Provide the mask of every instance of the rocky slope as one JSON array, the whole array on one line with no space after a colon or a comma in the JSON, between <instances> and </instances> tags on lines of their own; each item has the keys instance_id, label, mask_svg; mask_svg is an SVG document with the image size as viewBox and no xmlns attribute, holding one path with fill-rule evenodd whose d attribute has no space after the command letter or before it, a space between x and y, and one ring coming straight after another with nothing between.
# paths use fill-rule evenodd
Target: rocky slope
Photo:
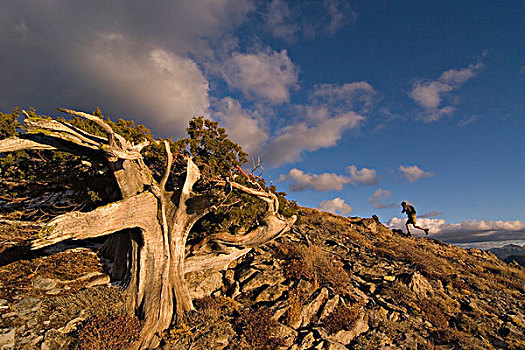
<instances>
[{"instance_id":1,"label":"rocky slope","mask_svg":"<svg viewBox=\"0 0 525 350\"><path fill-rule=\"evenodd\" d=\"M222 272L214 271L187 275L195 301L196 310L163 335L163 349L492 349L525 349L525 269L517 264L506 264L491 253L475 249L466 250L430 239L405 237L393 232L374 219L346 218L303 208L299 220L290 232L270 244L254 250ZM123 308L123 294L120 288L109 280L107 269L95 253L97 242L85 242L85 247L59 246L52 252L32 253L20 248L9 248L9 244L22 245L38 228L5 224L0 225L0 238L3 244L0 253L0 349L126 349L140 330L140 321Z\"/></svg>"}]
</instances>

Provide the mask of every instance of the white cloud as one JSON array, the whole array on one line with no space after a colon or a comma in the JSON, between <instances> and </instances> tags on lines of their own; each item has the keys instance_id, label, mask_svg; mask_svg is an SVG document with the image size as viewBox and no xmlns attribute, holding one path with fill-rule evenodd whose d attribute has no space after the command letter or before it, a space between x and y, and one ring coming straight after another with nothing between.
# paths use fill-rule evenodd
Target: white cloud
<instances>
[{"instance_id":1,"label":"white cloud","mask_svg":"<svg viewBox=\"0 0 525 350\"><path fill-rule=\"evenodd\" d=\"M218 111L213 115L220 119L224 124L230 139L242 146L243 150L254 156L259 152L263 144L268 140L269 136L263 120L257 116L257 112L244 110L238 101L228 97L218 102Z\"/></svg>"},{"instance_id":2,"label":"white cloud","mask_svg":"<svg viewBox=\"0 0 525 350\"><path fill-rule=\"evenodd\" d=\"M341 190L345 184L352 184L377 185L377 178L376 171L372 169L363 168L359 171L356 166L352 165L347 168L349 176L345 176L332 173L312 174L306 173L298 169L291 169L287 175L282 174L279 181L290 181L291 183L289 190L292 191L298 191L310 189L321 191Z\"/></svg>"},{"instance_id":3,"label":"white cloud","mask_svg":"<svg viewBox=\"0 0 525 350\"><path fill-rule=\"evenodd\" d=\"M398 169L402 176L406 178L409 182L415 182L422 178L427 177L432 177L435 175L434 174L430 172L426 172L417 166L405 166L401 165Z\"/></svg>"},{"instance_id":4,"label":"white cloud","mask_svg":"<svg viewBox=\"0 0 525 350\"><path fill-rule=\"evenodd\" d=\"M279 52L260 52L253 54L246 54L236 53L226 64L225 73L225 78L230 86L239 89L249 98L263 98L269 102L277 104L281 103L288 102L290 97L290 89L297 88L298 71L288 56L286 49Z\"/></svg>"},{"instance_id":5,"label":"white cloud","mask_svg":"<svg viewBox=\"0 0 525 350\"><path fill-rule=\"evenodd\" d=\"M292 182L289 188L290 191L299 191L309 189L320 191L342 190L344 184L349 183L349 178L344 176L332 173L314 174L308 174L296 168L290 170L287 175L281 175L280 181L288 181Z\"/></svg>"},{"instance_id":6,"label":"white cloud","mask_svg":"<svg viewBox=\"0 0 525 350\"><path fill-rule=\"evenodd\" d=\"M326 200L319 203L318 208L318 209L329 212L335 214L339 213L342 215L346 215L350 214L353 210L353 209L350 205L346 204L344 199L338 197L331 200Z\"/></svg>"},{"instance_id":7,"label":"white cloud","mask_svg":"<svg viewBox=\"0 0 525 350\"><path fill-rule=\"evenodd\" d=\"M345 108L350 108L352 109L357 107L365 112L369 110L376 92L368 82L362 81L360 82L347 83L342 85L328 84L321 84L315 87L314 91L312 92L311 96L318 104L320 100L325 104L329 104L332 106L341 106Z\"/></svg>"},{"instance_id":8,"label":"white cloud","mask_svg":"<svg viewBox=\"0 0 525 350\"><path fill-rule=\"evenodd\" d=\"M289 41L293 41L296 33L300 30L300 26L295 21L287 3L282 0L273 0L268 6L267 12L265 16L266 22L267 25L274 36Z\"/></svg>"},{"instance_id":9,"label":"white cloud","mask_svg":"<svg viewBox=\"0 0 525 350\"><path fill-rule=\"evenodd\" d=\"M110 33L99 36L95 41L78 51L77 60L72 64L75 70L84 78L99 88L92 92L96 96L95 101L102 106L112 106L112 109L127 111L148 117L147 124L162 130L170 135L183 135L189 119L195 116L204 115L207 111L209 106L208 93L209 89L208 82L194 61L163 49L152 47L145 47L119 34Z\"/></svg>"},{"instance_id":10,"label":"white cloud","mask_svg":"<svg viewBox=\"0 0 525 350\"><path fill-rule=\"evenodd\" d=\"M356 183L358 182L363 184L372 186L377 185L378 181L378 176L377 178L376 170L373 169L363 168L359 171L355 165L352 165L346 168L350 176L351 183Z\"/></svg>"},{"instance_id":11,"label":"white cloud","mask_svg":"<svg viewBox=\"0 0 525 350\"><path fill-rule=\"evenodd\" d=\"M271 166L276 166L300 160L303 153L309 151L314 151L324 148L335 146L345 131L356 127L366 119L362 114L367 112L372 103L372 98L376 91L368 82L357 82L340 85L324 84L316 87L310 97L310 105L296 106L297 111L301 115L284 127L276 131L275 136L264 149L264 161ZM355 111L354 107L367 106L361 111Z\"/></svg>"},{"instance_id":12,"label":"white cloud","mask_svg":"<svg viewBox=\"0 0 525 350\"><path fill-rule=\"evenodd\" d=\"M396 205L397 204L391 203L387 203L390 198L391 198L392 193L393 192L385 190L379 189L374 192L374 193L369 199L369 203L374 205L376 209L381 209L395 207Z\"/></svg>"},{"instance_id":13,"label":"white cloud","mask_svg":"<svg viewBox=\"0 0 525 350\"><path fill-rule=\"evenodd\" d=\"M364 117L353 112L349 112L340 115L319 120L314 123L300 122L288 126L277 131L277 136L265 148L263 152L265 162L271 166L277 166L299 160L304 151L315 151L324 148L335 146L345 130L355 127Z\"/></svg>"},{"instance_id":14,"label":"white cloud","mask_svg":"<svg viewBox=\"0 0 525 350\"><path fill-rule=\"evenodd\" d=\"M472 63L469 67L457 70L453 69L443 72L437 80L433 81L417 80L413 85L412 89L408 94L419 106L423 108L424 112L420 117L426 121L437 121L444 115L450 114L454 111L454 107L450 106L441 106L443 98L453 91L458 89L466 82L476 76L483 67L482 63L478 63L474 65Z\"/></svg>"},{"instance_id":15,"label":"white cloud","mask_svg":"<svg viewBox=\"0 0 525 350\"><path fill-rule=\"evenodd\" d=\"M347 0L301 1L296 1L272 0L266 7L263 17L270 32L276 37L290 42L294 40L296 36L301 34L310 39L314 39L320 35L327 35L332 36L347 24L355 22L357 15Z\"/></svg>"},{"instance_id":16,"label":"white cloud","mask_svg":"<svg viewBox=\"0 0 525 350\"><path fill-rule=\"evenodd\" d=\"M515 221L500 221L479 220L465 221L458 224L449 224L443 219L421 218L417 217L417 221L418 225L429 229L429 236L436 238L449 243L468 243L491 242L517 240L525 240L525 222L517 220ZM394 217L387 224L390 228L405 229L406 217L405 219ZM414 230L410 231L421 236L422 231Z\"/></svg>"},{"instance_id":17,"label":"white cloud","mask_svg":"<svg viewBox=\"0 0 525 350\"><path fill-rule=\"evenodd\" d=\"M324 5L329 15L330 20L326 28L327 32L331 35L333 35L341 28L347 23L355 20L357 16L355 12L351 8L349 2L340 0L325 0Z\"/></svg>"}]
</instances>

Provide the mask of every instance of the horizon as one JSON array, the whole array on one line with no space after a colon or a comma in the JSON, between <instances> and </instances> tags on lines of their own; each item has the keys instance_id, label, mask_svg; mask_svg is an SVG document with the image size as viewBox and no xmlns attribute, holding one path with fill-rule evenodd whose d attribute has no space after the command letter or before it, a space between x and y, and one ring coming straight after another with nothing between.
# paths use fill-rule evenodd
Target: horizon
<instances>
[{"instance_id":1,"label":"horizon","mask_svg":"<svg viewBox=\"0 0 525 350\"><path fill-rule=\"evenodd\" d=\"M419 224L432 228L429 237L465 245L503 245L507 242L525 242L525 185L525 144L522 137L525 130L525 27L521 20L525 14L525 2L515 0L507 1L504 6L489 2L459 4L453 1L404 3L330 0L301 2L240 0L152 2L56 1L50 4L24 0L4 3L0 19L0 71L0 112L9 113L16 107L35 107L39 114L59 115L55 107L66 107L91 112L97 107L114 120L123 117L145 125L158 137L182 137L190 118L201 115L219 122L234 141L255 157L260 156L264 167L263 177L299 204L347 216L371 217L375 213L392 228L404 228L405 216L400 212L402 200L415 205Z\"/></svg>"}]
</instances>

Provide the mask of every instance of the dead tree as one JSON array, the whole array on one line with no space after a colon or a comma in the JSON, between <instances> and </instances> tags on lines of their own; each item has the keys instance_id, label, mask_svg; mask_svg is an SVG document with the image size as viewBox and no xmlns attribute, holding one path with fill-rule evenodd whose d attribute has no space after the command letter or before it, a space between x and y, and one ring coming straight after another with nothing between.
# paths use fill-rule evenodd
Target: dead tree
<instances>
[{"instance_id":1,"label":"dead tree","mask_svg":"<svg viewBox=\"0 0 525 350\"><path fill-rule=\"evenodd\" d=\"M230 262L244 255L253 247L266 243L288 230L295 221L296 217L285 218L278 213L279 203L275 194L266 190L220 179L211 182L217 188L228 188L233 191L240 191L259 198L267 203L267 210L259 226L240 236L231 235L227 233L217 234L205 239L226 242L231 246L226 254L209 253L186 258L185 249L189 233L197 221L216 208L208 199L194 191L194 186L202 176L198 166L187 156L183 187L170 192L165 187L173 165L173 156L168 142L164 141L167 163L162 177L158 182L144 161L141 151L148 143L133 144L117 133L101 118L74 110L60 109L60 111L85 118L98 124L106 134L105 138L90 134L65 122L50 119L34 118L25 113L24 125L27 132L21 136L0 140L0 152L11 152L21 150L59 150L106 160L116 180L122 199L98 208L90 212L70 212L54 218L45 225L40 237L32 242L32 249L37 249L70 239L78 240L110 235L103 247L103 251L116 263L112 276L126 281L125 287L129 305L144 321L140 339L135 345L135 349L146 349L158 347L159 333L165 330L185 312L194 309L184 276L188 272L209 269L225 269Z\"/></svg>"}]
</instances>

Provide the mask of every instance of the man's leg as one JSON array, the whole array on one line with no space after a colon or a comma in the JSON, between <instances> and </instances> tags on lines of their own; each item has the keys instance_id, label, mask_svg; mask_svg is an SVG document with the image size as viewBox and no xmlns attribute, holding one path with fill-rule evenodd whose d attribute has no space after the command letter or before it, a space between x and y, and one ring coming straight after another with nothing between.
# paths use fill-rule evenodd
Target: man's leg
<instances>
[{"instance_id":1,"label":"man's leg","mask_svg":"<svg viewBox=\"0 0 525 350\"><path fill-rule=\"evenodd\" d=\"M411 235L409 227L410 220L407 220L407 222L405 224L407 230L407 234L410 235Z\"/></svg>"},{"instance_id":2,"label":"man's leg","mask_svg":"<svg viewBox=\"0 0 525 350\"><path fill-rule=\"evenodd\" d=\"M429 229L423 228L419 226L415 225L414 226L414 227L424 231L426 235L428 235Z\"/></svg>"}]
</instances>

